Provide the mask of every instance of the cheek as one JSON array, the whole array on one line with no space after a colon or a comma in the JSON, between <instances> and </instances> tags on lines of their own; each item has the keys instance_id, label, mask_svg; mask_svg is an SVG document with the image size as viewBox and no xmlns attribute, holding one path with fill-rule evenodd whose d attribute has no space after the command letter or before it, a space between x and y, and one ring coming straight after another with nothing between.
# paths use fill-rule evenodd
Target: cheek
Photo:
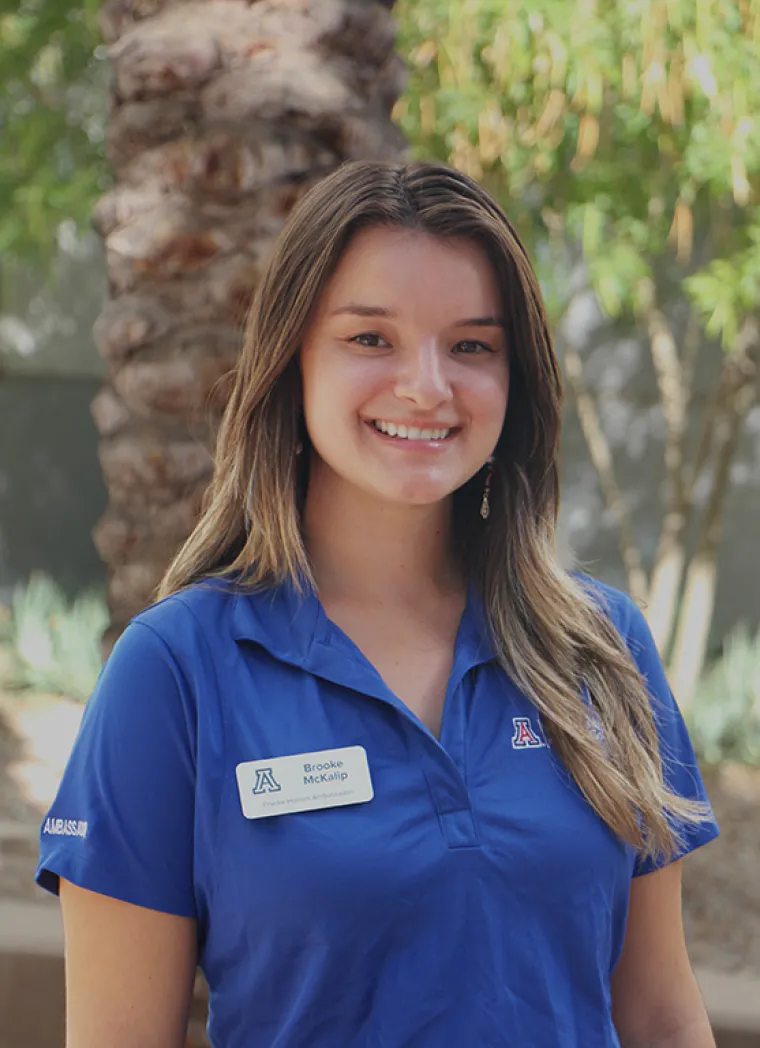
<instances>
[{"instance_id":1,"label":"cheek","mask_svg":"<svg viewBox=\"0 0 760 1048\"><path fill-rule=\"evenodd\" d=\"M309 410L314 417L328 417L343 422L360 412L367 401L382 387L386 380L384 369L375 362L358 360L329 363L317 369L304 371L303 384L304 410Z\"/></svg>"},{"instance_id":2,"label":"cheek","mask_svg":"<svg viewBox=\"0 0 760 1048\"><path fill-rule=\"evenodd\" d=\"M329 440L330 436L355 425L363 407L372 397L382 383L382 375L378 374L378 369L365 365L369 362L344 362L332 368L328 362L316 369L304 368L303 377L303 411L312 441L317 444L321 438Z\"/></svg>"},{"instance_id":3,"label":"cheek","mask_svg":"<svg viewBox=\"0 0 760 1048\"><path fill-rule=\"evenodd\" d=\"M473 416L482 420L488 427L500 432L505 418L509 393L509 375L505 368L488 375L480 375L477 380L470 384L468 394L470 402L469 406Z\"/></svg>"}]
</instances>

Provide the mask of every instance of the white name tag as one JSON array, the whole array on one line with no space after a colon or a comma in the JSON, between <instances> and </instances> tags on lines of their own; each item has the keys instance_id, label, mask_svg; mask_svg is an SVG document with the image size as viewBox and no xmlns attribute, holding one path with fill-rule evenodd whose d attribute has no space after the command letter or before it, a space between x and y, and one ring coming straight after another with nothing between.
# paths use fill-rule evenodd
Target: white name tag
<instances>
[{"instance_id":1,"label":"white name tag","mask_svg":"<svg viewBox=\"0 0 760 1048\"><path fill-rule=\"evenodd\" d=\"M373 798L373 789L365 749L359 745L240 763L235 769L244 817L251 819L367 802Z\"/></svg>"}]
</instances>

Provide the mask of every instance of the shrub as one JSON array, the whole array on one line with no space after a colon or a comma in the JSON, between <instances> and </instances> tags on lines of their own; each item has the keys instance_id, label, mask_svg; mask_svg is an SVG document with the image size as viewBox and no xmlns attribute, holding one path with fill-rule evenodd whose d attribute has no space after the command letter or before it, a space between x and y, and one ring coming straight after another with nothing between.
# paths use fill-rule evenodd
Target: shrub
<instances>
[{"instance_id":1,"label":"shrub","mask_svg":"<svg viewBox=\"0 0 760 1048\"><path fill-rule=\"evenodd\" d=\"M760 631L753 637L746 625L740 625L726 641L722 655L702 677L687 717L693 741L698 754L706 764L716 764L729 760L749 764L760 765Z\"/></svg>"},{"instance_id":2,"label":"shrub","mask_svg":"<svg viewBox=\"0 0 760 1048\"><path fill-rule=\"evenodd\" d=\"M26 585L17 587L12 598L10 625L10 641L15 683L20 687L62 694L84 702L91 692L101 667L101 636L108 623L108 612L104 597L99 593L84 593L69 603L57 585L45 575L36 572Z\"/></svg>"}]
</instances>

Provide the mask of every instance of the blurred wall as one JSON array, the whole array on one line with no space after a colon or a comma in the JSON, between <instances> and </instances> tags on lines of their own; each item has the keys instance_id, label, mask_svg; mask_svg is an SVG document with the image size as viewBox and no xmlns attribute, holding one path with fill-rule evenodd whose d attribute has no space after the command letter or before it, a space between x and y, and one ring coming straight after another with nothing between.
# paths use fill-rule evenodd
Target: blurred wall
<instances>
[{"instance_id":1,"label":"blurred wall","mask_svg":"<svg viewBox=\"0 0 760 1048\"><path fill-rule=\"evenodd\" d=\"M31 571L40 569L58 580L70 592L104 582L104 572L89 533L105 507L106 495L97 460L96 432L88 407L98 388L99 380L44 375L0 378L0 596L6 595L14 584L27 578Z\"/></svg>"},{"instance_id":2,"label":"blurred wall","mask_svg":"<svg viewBox=\"0 0 760 1048\"><path fill-rule=\"evenodd\" d=\"M91 328L107 292L99 241L93 234L80 237L65 223L60 230L58 255L46 277L32 267L3 267L0 306L0 599L7 599L13 586L38 569L50 574L71 593L104 582L104 571L91 539L91 529L107 504L97 456L97 434L88 408L101 382L104 369L92 339Z\"/></svg>"}]
</instances>

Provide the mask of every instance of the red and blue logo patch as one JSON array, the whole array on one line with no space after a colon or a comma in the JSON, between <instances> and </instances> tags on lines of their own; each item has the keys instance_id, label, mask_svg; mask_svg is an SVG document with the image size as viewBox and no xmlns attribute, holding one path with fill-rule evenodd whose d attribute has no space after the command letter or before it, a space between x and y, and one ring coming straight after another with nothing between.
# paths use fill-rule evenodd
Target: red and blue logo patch
<instances>
[{"instance_id":1,"label":"red and blue logo patch","mask_svg":"<svg viewBox=\"0 0 760 1048\"><path fill-rule=\"evenodd\" d=\"M528 717L516 717L512 719L514 729L511 743L513 749L540 748L546 745L542 738L533 727Z\"/></svg>"}]
</instances>

